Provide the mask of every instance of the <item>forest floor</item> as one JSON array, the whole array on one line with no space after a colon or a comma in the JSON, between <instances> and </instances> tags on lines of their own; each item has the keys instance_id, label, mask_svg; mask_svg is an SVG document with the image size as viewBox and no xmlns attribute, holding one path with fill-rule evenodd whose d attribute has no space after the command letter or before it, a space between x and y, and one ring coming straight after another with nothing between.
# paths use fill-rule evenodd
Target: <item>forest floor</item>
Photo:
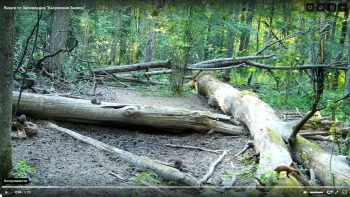
<instances>
[{"instance_id":1,"label":"forest floor","mask_svg":"<svg viewBox=\"0 0 350 197\"><path fill-rule=\"evenodd\" d=\"M29 166L36 168L37 172L30 176L33 186L63 186L46 190L41 190L43 195L64 196L68 193L72 195L78 195L105 196L107 192L120 195L137 196L170 196L198 196L199 190L185 187L174 189L179 183L169 182L153 173L132 165L110 153L98 149L55 130L47 128L48 121L30 119L31 122L36 123L39 127L38 135L24 140L13 139L13 160L17 163L24 159ZM192 146L215 150L230 150L228 155L216 168L206 186L222 186L222 180L235 174L236 178L235 186L255 186L254 175L254 161L241 158L249 158L254 152L250 149L241 157L232 160L228 158L239 152L249 139L249 134L242 136L232 136L215 133L211 134L196 132L177 133L160 131L152 129L139 129L115 128L58 122L52 122L59 126L70 129L79 133L93 138L115 147L131 152L135 154L166 162L170 159L179 158L184 159L189 174L200 180L206 173L209 167L220 155L204 151L182 148L173 148L165 145L168 144ZM210 108L205 98L199 94L191 93L179 97L145 96L143 92L148 90L115 88L99 88L95 91L102 94L101 99L108 102L115 102L123 104L149 104L157 106L167 106L211 111L221 113L220 111ZM329 150L332 144L328 142L316 142L320 146ZM158 186L168 186L157 189L149 189L149 185ZM210 187L200 192L215 192ZM120 178L113 176L108 172L118 174ZM41 196L37 192L34 196Z\"/></svg>"}]
</instances>

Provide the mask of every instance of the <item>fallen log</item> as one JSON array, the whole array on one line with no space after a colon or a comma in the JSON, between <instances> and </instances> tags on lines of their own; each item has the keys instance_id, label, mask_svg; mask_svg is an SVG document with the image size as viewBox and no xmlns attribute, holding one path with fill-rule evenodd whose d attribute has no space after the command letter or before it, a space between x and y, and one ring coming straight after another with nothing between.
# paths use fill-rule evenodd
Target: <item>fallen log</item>
<instances>
[{"instance_id":1,"label":"fallen log","mask_svg":"<svg viewBox=\"0 0 350 197\"><path fill-rule=\"evenodd\" d=\"M284 141L288 141L289 136L291 135L292 129L291 125L280 120L276 115L274 110L265 103L257 98L253 92L243 91L242 92L225 83L221 82L206 73L197 77L197 90L208 98L208 102L215 105L228 115L233 115L234 118L239 120L245 124L254 138L254 146L257 152L260 152L260 163L257 172L258 178L263 174L280 165L290 165L292 161L288 150ZM336 156L328 154L311 142L298 135L297 138L297 147L301 154L304 164L315 171L317 178L322 181L324 185L333 185L350 186L350 168L345 159L345 156Z\"/></svg>"},{"instance_id":2,"label":"fallen log","mask_svg":"<svg viewBox=\"0 0 350 197\"><path fill-rule=\"evenodd\" d=\"M113 76L114 77L110 76L106 76L105 78L104 76L105 81L115 81L115 80L124 82L141 83L155 85L164 85L167 83L155 81L150 80L142 79L127 77ZM100 75L99 77L101 77Z\"/></svg>"},{"instance_id":3,"label":"fallen log","mask_svg":"<svg viewBox=\"0 0 350 197\"><path fill-rule=\"evenodd\" d=\"M184 131L189 129L197 131L215 131L235 135L240 135L245 133L243 127L233 125L230 121L231 117L226 115L211 113L213 112L166 107L153 106L149 105L133 105L110 103L102 102L101 106L92 104L90 100L75 99L55 96L50 96L28 93L22 93L20 104L17 107L17 112L25 114L31 118L42 119L50 119L73 122L93 124L107 126L145 126L153 128L164 129L175 132ZM17 104L19 92L13 92L13 105Z\"/></svg>"},{"instance_id":4,"label":"fallen log","mask_svg":"<svg viewBox=\"0 0 350 197\"><path fill-rule=\"evenodd\" d=\"M304 164L314 171L317 179L321 180L324 185L333 186L350 186L350 169L349 165L346 161L346 156L338 155L331 155L308 140L307 140L299 135L297 135L297 148L300 153L303 160Z\"/></svg>"},{"instance_id":5,"label":"fallen log","mask_svg":"<svg viewBox=\"0 0 350 197\"><path fill-rule=\"evenodd\" d=\"M118 66L111 66L102 68L98 68L93 71L94 74L104 74L109 73L107 74L122 72L126 72L140 70L146 70L150 68L170 68L171 66L171 59L164 61L152 62L135 64Z\"/></svg>"},{"instance_id":6,"label":"fallen log","mask_svg":"<svg viewBox=\"0 0 350 197\"><path fill-rule=\"evenodd\" d=\"M288 129L282 124L278 124L278 122L282 122L275 114L272 108L271 108L265 103L258 99L253 92L241 92L229 85L219 81L208 74L204 74L199 76L197 80L197 88L199 93L207 97L210 104L221 109L226 114L232 115L247 126L251 134L254 138L254 146L256 151L260 153L260 162L259 167L257 170L258 177L268 171L273 171L277 166L284 165L290 166L292 162L292 158L290 157L288 149L280 135L278 134L277 130L281 130Z\"/></svg>"},{"instance_id":7,"label":"fallen log","mask_svg":"<svg viewBox=\"0 0 350 197\"><path fill-rule=\"evenodd\" d=\"M193 186L197 185L198 181L193 177L187 174L182 173L182 172L175 168L160 164L154 161L150 158L143 156L139 156L127 151L122 150L104 143L89 137L80 134L68 129L63 128L49 122L48 127L59 131L67 134L74 138L94 146L100 149L110 152L114 154L120 158L130 163L145 169L146 170L152 170L158 175L166 179L167 180L179 182L184 184Z\"/></svg>"},{"instance_id":8,"label":"fallen log","mask_svg":"<svg viewBox=\"0 0 350 197\"><path fill-rule=\"evenodd\" d=\"M171 74L172 72L171 68L166 70L155 71L147 72L140 72L134 73L120 74L115 76L118 77L137 77L135 78L142 77L146 77L144 78L149 77L155 75L167 74Z\"/></svg>"}]
</instances>

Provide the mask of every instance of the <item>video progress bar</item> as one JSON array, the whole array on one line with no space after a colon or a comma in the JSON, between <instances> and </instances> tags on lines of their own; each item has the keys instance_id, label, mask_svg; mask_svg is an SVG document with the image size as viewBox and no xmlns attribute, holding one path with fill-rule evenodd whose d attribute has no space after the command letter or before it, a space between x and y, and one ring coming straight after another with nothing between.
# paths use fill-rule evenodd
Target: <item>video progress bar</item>
<instances>
[{"instance_id":1,"label":"video progress bar","mask_svg":"<svg viewBox=\"0 0 350 197\"><path fill-rule=\"evenodd\" d=\"M265 186L232 186L228 187L222 186L8 186L4 185L0 187L2 188L0 189L20 189L18 188L27 189L150 189L154 188L175 189L206 189L210 188L215 189L221 188L222 189L268 189L272 188L287 189L349 189L349 187L345 186L303 186L275 186L271 187Z\"/></svg>"}]
</instances>

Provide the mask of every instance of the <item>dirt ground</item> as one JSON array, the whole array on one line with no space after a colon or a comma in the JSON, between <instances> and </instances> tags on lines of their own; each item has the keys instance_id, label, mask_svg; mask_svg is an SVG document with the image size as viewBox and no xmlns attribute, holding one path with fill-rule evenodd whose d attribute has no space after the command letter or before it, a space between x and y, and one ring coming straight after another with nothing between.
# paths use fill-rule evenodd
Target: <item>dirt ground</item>
<instances>
[{"instance_id":1,"label":"dirt ground","mask_svg":"<svg viewBox=\"0 0 350 197\"><path fill-rule=\"evenodd\" d=\"M44 188L32 188L24 189L23 193L27 192L27 196L167 196L197 196L201 194L225 194L226 190L214 190L210 188L201 189L182 187L177 183L167 181L151 172L132 165L110 153L102 151L58 131L47 128L48 120L30 120L39 126L38 135L24 140L13 140L13 160L17 163L24 159L29 166L36 168L37 172L30 176L31 186L46 187ZM159 131L152 129L140 129L114 128L49 121L62 127L67 128L110 145L139 155L166 162L170 159L179 158L184 160L189 173L197 179L201 179L206 173L210 166L220 155L209 152L183 148L173 148L165 145L168 144L192 146L215 150L229 150L229 155L216 168L214 173L205 186L223 186L222 181L235 175L236 179L235 186L255 186L253 172L249 166L254 165L253 161L237 158L232 160L227 159L240 151L248 140L250 135L240 136L229 136L216 133L212 134L195 132L177 133ZM217 110L209 108L206 100L203 96L193 93L189 93L184 96L177 97L143 96L142 91L135 89L111 88L107 89L99 88L96 92L101 93L100 98L104 101L125 104L149 104L157 106L168 106L210 111L221 113ZM323 147L328 148L330 143L320 142ZM248 150L245 155L252 155L254 151ZM113 176L109 172L117 173L119 177ZM155 189L149 186L162 186ZM238 188L238 192L247 188Z\"/></svg>"},{"instance_id":2,"label":"dirt ground","mask_svg":"<svg viewBox=\"0 0 350 197\"><path fill-rule=\"evenodd\" d=\"M32 186L44 186L48 188L52 186L61 186L48 189L27 189L36 196L43 195L67 196L67 193L76 195L89 194L94 190L93 196L104 193L138 196L170 195L177 196L198 196L201 192L212 189L197 189L184 187L175 189L179 184L164 180L153 173L129 164L110 153L99 150L90 145L86 144L58 131L47 128L48 121L38 120L29 120L39 125L38 135L24 140L13 140L13 159L16 163L24 159L29 166L36 168L37 172L31 176ZM179 158L184 159L189 174L200 180L206 173L210 166L220 155L204 151L181 148L174 148L166 146L167 144L192 146L215 150L229 150L229 156L233 156L242 149L250 136L229 136L216 133L212 134L195 132L177 133L167 132L150 129L130 130L126 128L114 128L50 121L62 127L67 128L110 145L139 155L166 162L170 159ZM219 111L208 107L206 99L202 96L194 93L189 93L184 96L176 97L142 96L141 91L137 89L110 88L110 90L104 89L99 89L95 92L101 93L100 98L105 101L129 104L151 104L157 106L166 106L179 107L200 110ZM240 159L231 160L225 159L217 166L213 175L205 186L222 186L222 179L235 173L238 174L243 171L249 172L249 168ZM252 174L238 175L235 185L240 186L251 186L255 185ZM149 186L167 186L167 188L149 189ZM119 178L112 176L110 172L118 174ZM251 150L246 153L252 154Z\"/></svg>"}]
</instances>

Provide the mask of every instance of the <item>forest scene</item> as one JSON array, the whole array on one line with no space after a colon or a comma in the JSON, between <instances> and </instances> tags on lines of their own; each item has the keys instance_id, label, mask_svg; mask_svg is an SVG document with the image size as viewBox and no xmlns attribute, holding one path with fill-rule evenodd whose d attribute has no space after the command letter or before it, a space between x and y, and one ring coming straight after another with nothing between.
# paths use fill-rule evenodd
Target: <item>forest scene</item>
<instances>
[{"instance_id":1,"label":"forest scene","mask_svg":"<svg viewBox=\"0 0 350 197\"><path fill-rule=\"evenodd\" d=\"M350 193L350 51L349 2L343 0L322 2L290 0L175 1L167 0L129 1L5 0L0 2L0 76L0 172L1 184L0 193L4 196L15 196L20 193L29 196L259 196L278 196L326 194L344 195ZM17 179L27 181L23 184L14 183Z\"/></svg>"}]
</instances>

